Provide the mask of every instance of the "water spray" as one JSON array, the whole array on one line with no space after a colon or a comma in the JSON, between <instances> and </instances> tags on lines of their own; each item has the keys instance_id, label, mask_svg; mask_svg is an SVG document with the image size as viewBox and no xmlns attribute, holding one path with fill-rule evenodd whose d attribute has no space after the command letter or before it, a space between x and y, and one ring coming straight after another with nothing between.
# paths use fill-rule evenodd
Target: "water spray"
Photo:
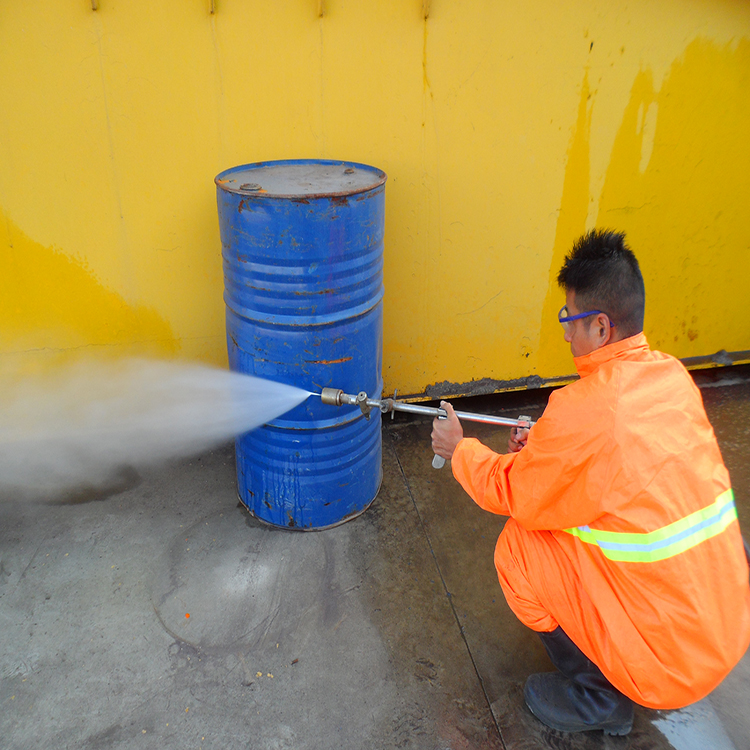
<instances>
[{"instance_id":1,"label":"water spray","mask_svg":"<svg viewBox=\"0 0 750 750\"><path fill-rule=\"evenodd\" d=\"M0 502L9 498L50 499L83 489L104 488L119 484L125 467L138 470L165 461L199 454L278 418L312 395L307 390L245 374L191 362L136 359L108 360L80 359L48 371L24 376L10 374L0 378Z\"/></svg>"},{"instance_id":2,"label":"water spray","mask_svg":"<svg viewBox=\"0 0 750 750\"><path fill-rule=\"evenodd\" d=\"M390 398L380 399L370 398L366 392L362 391L355 395L345 393L340 389L326 387L321 390L320 396L322 403L335 406L353 405L359 407L367 420L373 408L384 414L390 413L392 417L396 411L427 416L440 419L447 419L447 413L444 409L436 407L429 407L412 404ZM459 411L454 412L459 420L513 427L521 429L529 429L536 423L526 416L520 416L516 419ZM434 468L439 469L444 465L445 459L435 454L432 464Z\"/></svg>"}]
</instances>

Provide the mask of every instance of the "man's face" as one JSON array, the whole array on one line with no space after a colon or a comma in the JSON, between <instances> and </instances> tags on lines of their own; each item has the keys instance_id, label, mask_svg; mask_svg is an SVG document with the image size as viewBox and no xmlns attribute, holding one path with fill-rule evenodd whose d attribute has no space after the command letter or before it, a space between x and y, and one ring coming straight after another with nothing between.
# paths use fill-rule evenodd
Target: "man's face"
<instances>
[{"instance_id":1,"label":"man's face","mask_svg":"<svg viewBox=\"0 0 750 750\"><path fill-rule=\"evenodd\" d=\"M574 357L584 356L599 348L609 341L609 331L607 331L606 341L602 341L601 327L597 325L596 316L592 316L572 321L566 324L564 336L566 342L570 344L571 352ZM575 315L586 311L579 308L576 303L575 292L569 290L566 294L566 306L568 310L568 315Z\"/></svg>"}]
</instances>

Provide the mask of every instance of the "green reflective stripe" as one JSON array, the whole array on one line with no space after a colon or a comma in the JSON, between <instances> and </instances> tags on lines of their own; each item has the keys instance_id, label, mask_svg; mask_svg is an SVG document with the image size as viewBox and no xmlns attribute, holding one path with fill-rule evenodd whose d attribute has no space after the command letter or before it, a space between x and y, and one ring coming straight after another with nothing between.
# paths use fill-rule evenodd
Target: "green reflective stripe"
<instances>
[{"instance_id":1,"label":"green reflective stripe","mask_svg":"<svg viewBox=\"0 0 750 750\"><path fill-rule=\"evenodd\" d=\"M614 532L592 529L588 526L566 529L567 533L577 537L584 543L596 545L608 559L615 561L634 562L652 562L675 556L724 531L737 517L733 491L729 489L717 497L713 504L671 524L649 533L628 533Z\"/></svg>"}]
</instances>

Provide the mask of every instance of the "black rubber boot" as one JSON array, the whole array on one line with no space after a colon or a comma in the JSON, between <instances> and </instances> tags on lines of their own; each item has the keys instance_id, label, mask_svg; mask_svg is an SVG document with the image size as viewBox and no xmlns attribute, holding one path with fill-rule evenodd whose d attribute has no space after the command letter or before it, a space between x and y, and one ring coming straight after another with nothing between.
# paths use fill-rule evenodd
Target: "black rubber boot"
<instances>
[{"instance_id":1,"label":"black rubber boot","mask_svg":"<svg viewBox=\"0 0 750 750\"><path fill-rule=\"evenodd\" d=\"M601 730L610 735L626 735L631 731L633 720L633 705L630 699L615 689L604 676L598 667L583 654L559 626L551 633L538 633L553 663L561 672L530 675L525 685L524 696L528 707L537 718L549 727L565 732L579 732Z\"/></svg>"}]
</instances>

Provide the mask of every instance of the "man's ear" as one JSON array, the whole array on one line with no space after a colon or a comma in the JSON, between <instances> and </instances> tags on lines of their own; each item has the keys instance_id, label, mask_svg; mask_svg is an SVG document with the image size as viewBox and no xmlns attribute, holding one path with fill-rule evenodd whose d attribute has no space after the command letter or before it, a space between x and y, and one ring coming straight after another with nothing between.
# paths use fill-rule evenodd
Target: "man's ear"
<instances>
[{"instance_id":1,"label":"man's ear","mask_svg":"<svg viewBox=\"0 0 750 750\"><path fill-rule=\"evenodd\" d=\"M598 344L598 348L602 347L614 341L613 332L614 329L610 326L609 318L605 314L601 313L596 316L595 322Z\"/></svg>"}]
</instances>

